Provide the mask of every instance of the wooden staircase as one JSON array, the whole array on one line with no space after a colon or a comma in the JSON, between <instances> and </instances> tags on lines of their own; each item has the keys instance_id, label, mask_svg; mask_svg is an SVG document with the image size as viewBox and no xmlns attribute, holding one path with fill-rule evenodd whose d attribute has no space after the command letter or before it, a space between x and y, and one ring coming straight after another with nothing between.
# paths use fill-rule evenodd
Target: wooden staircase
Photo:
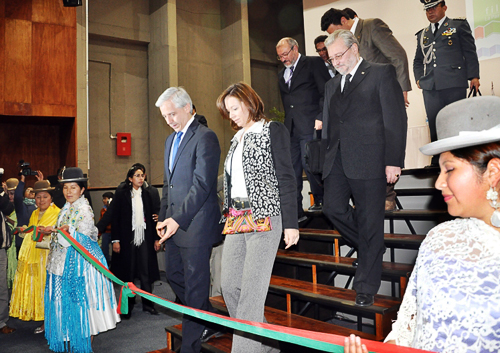
<instances>
[{"instance_id":1,"label":"wooden staircase","mask_svg":"<svg viewBox=\"0 0 500 353\"><path fill-rule=\"evenodd\" d=\"M310 219L307 227L300 229L300 243L292 250L278 250L265 309L265 315L268 322L273 324L346 336L353 333L365 339L382 341L390 331L392 322L396 317L413 265L409 263L397 263L395 253L401 251L408 251L415 253L425 238L425 234L432 226L418 234L414 226L416 222L433 220L435 224L451 219L443 205L438 191L429 187L397 189L398 197L396 201L398 210L384 214L389 230L384 236L384 243L391 253L383 263L383 281L390 281L392 285L391 295L376 295L374 304L367 307L355 306L355 293L349 286L356 269L353 265L355 250L351 248L320 211L306 212ZM231 352L232 332L228 332L224 336L212 339L202 345L202 352ZM182 325L166 327L168 348L159 352L170 353L180 346L179 342L182 338ZM357 322L350 328L323 321L332 318L324 313L333 313L334 319L340 312L352 317ZM403 205L414 197L437 198L422 209L404 209ZM313 352L306 348L280 343L281 352ZM215 297L210 299L213 306L221 312L228 314L222 297ZM405 171L403 174L422 173L417 178L431 177L436 175L436 170ZM345 287L334 286L336 276L346 280ZM396 221L401 229L406 225L407 235L404 229L394 233ZM373 321L373 331L365 332L368 326ZM396 287L400 289L396 297Z\"/></svg>"}]
</instances>

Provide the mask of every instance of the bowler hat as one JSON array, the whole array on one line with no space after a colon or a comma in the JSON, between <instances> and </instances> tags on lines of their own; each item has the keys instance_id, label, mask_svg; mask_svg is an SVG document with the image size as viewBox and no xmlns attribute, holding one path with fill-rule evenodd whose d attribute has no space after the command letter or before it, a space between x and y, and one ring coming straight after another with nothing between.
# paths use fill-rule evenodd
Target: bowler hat
<instances>
[{"instance_id":1,"label":"bowler hat","mask_svg":"<svg viewBox=\"0 0 500 353\"><path fill-rule=\"evenodd\" d=\"M71 167L64 169L61 174L63 178L59 180L59 183L77 182L86 181L89 179L85 177L84 178L81 168L75 167Z\"/></svg>"},{"instance_id":2,"label":"bowler hat","mask_svg":"<svg viewBox=\"0 0 500 353\"><path fill-rule=\"evenodd\" d=\"M433 7L437 6L440 3L444 1L445 0L420 0L420 2L424 4L424 9L426 10Z\"/></svg>"},{"instance_id":3,"label":"bowler hat","mask_svg":"<svg viewBox=\"0 0 500 353\"><path fill-rule=\"evenodd\" d=\"M16 189L19 183L19 180L15 178L9 178L6 182L8 192Z\"/></svg>"},{"instance_id":4,"label":"bowler hat","mask_svg":"<svg viewBox=\"0 0 500 353\"><path fill-rule=\"evenodd\" d=\"M447 151L499 141L500 141L500 97L492 96L485 96L459 100L459 101L449 104L438 113L436 120L436 125L438 140L429 144L422 146L419 150L426 155L435 155Z\"/></svg>"},{"instance_id":5,"label":"bowler hat","mask_svg":"<svg viewBox=\"0 0 500 353\"><path fill-rule=\"evenodd\" d=\"M50 191L54 190L54 187L51 187L51 185L49 181L47 180L40 180L36 182L35 182L34 186L33 191L35 194L39 192L46 191Z\"/></svg>"}]
</instances>

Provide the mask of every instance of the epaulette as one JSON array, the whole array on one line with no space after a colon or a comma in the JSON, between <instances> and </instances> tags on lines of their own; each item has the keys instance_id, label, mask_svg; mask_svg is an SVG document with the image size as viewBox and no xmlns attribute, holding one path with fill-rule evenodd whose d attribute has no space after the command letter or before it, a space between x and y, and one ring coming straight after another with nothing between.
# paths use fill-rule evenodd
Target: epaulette
<instances>
[{"instance_id":1,"label":"epaulette","mask_svg":"<svg viewBox=\"0 0 500 353\"><path fill-rule=\"evenodd\" d=\"M423 28L414 34L417 36L426 28L428 27L425 27Z\"/></svg>"},{"instance_id":2,"label":"epaulette","mask_svg":"<svg viewBox=\"0 0 500 353\"><path fill-rule=\"evenodd\" d=\"M458 18L454 18L451 20L466 21L466 18L464 17L456 17Z\"/></svg>"}]
</instances>

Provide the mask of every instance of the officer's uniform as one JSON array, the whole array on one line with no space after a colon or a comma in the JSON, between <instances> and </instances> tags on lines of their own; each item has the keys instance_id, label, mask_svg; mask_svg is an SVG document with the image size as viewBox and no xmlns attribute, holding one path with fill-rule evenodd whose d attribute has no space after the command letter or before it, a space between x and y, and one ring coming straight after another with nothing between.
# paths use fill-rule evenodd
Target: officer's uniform
<instances>
[{"instance_id":1,"label":"officer's uniform","mask_svg":"<svg viewBox=\"0 0 500 353\"><path fill-rule=\"evenodd\" d=\"M437 140L435 120L438 112L445 106L458 100L465 98L469 80L479 77L479 64L474 39L468 22L464 19L452 19L445 17L434 37L431 24L417 33L417 48L413 64L414 76L422 89L432 142Z\"/></svg>"}]
</instances>

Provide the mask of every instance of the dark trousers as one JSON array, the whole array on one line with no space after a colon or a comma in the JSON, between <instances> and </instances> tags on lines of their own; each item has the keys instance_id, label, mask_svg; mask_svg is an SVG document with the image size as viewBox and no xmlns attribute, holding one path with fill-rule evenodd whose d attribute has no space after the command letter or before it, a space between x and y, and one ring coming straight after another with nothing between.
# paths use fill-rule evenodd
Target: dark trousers
<instances>
[{"instance_id":1,"label":"dark trousers","mask_svg":"<svg viewBox=\"0 0 500 353\"><path fill-rule=\"evenodd\" d=\"M134 278L138 278L140 282L141 289L147 292L152 293L152 283L149 277L148 262L148 251L146 241L144 241L139 247L132 245L131 259L132 263L132 267L134 270ZM148 307L152 308L153 304L149 299L141 298L142 303L143 307ZM129 301L132 305L129 312L131 312L135 301L135 297L129 299Z\"/></svg>"},{"instance_id":2,"label":"dark trousers","mask_svg":"<svg viewBox=\"0 0 500 353\"><path fill-rule=\"evenodd\" d=\"M304 169L310 184L311 191L314 197L315 203L323 202L323 187L318 177L308 171L305 161L305 146L307 142L313 139L313 134L305 135L298 135L292 130L290 143L292 163L294 168L297 185L297 196L298 214L300 217L303 213L302 198L303 178L302 177Z\"/></svg>"},{"instance_id":3,"label":"dark trousers","mask_svg":"<svg viewBox=\"0 0 500 353\"><path fill-rule=\"evenodd\" d=\"M323 212L331 221L342 236L358 250L358 264L354 279L353 288L356 292L375 295L379 288L381 282L382 264L382 258L385 251L384 240L384 222L386 187L386 178L365 180L357 179L349 179L344 172L339 150L336 156L331 173L324 179L325 193ZM348 203L352 194L355 204L355 210Z\"/></svg>"},{"instance_id":4,"label":"dark trousers","mask_svg":"<svg viewBox=\"0 0 500 353\"><path fill-rule=\"evenodd\" d=\"M210 279L210 258L212 247L210 246L191 247L187 248L177 246L172 239L166 242L166 272L168 281L177 296L180 300L182 304L194 308L213 312L214 310L209 301ZM182 337L181 353L198 353L201 349L201 344L200 337L205 327L203 321L196 320L187 315L184 315L182 325Z\"/></svg>"},{"instance_id":5,"label":"dark trousers","mask_svg":"<svg viewBox=\"0 0 500 353\"><path fill-rule=\"evenodd\" d=\"M451 89L437 90L423 90L423 94L425 107L429 126L431 142L437 141L436 122L436 118L439 111L447 105L462 99L466 98L467 88L449 88Z\"/></svg>"}]
</instances>

